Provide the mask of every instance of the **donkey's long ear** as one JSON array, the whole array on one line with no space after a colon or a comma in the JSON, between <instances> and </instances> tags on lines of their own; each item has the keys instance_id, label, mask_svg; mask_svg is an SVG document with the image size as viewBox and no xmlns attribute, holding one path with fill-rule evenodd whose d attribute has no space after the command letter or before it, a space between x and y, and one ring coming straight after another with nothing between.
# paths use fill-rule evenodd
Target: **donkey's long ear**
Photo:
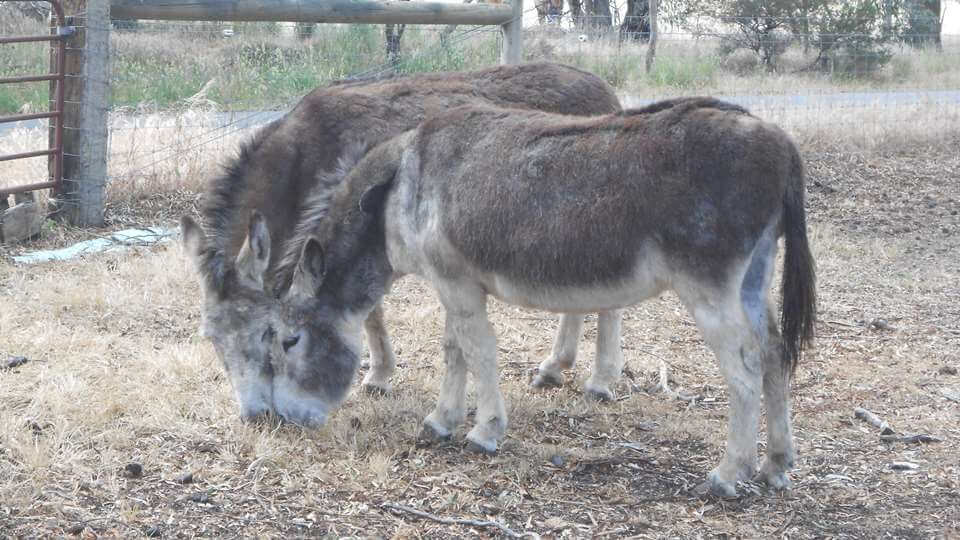
<instances>
[{"instance_id":1,"label":"donkey's long ear","mask_svg":"<svg viewBox=\"0 0 960 540\"><path fill-rule=\"evenodd\" d=\"M240 277L248 283L263 289L263 276L269 265L271 244L269 231L264 216L257 211L253 211L248 226L248 235L236 259L236 267Z\"/></svg>"},{"instance_id":2,"label":"donkey's long ear","mask_svg":"<svg viewBox=\"0 0 960 540\"><path fill-rule=\"evenodd\" d=\"M182 242L185 252L192 261L201 278L201 282L206 292L222 293L224 289L225 275L225 267L222 255L210 248L209 243L203 230L190 216L182 216L181 221L181 228Z\"/></svg>"},{"instance_id":3,"label":"donkey's long ear","mask_svg":"<svg viewBox=\"0 0 960 540\"><path fill-rule=\"evenodd\" d=\"M292 294L307 296L313 296L322 284L325 273L325 263L323 251L319 241L311 236L304 245L297 266L294 271L291 289Z\"/></svg>"},{"instance_id":4,"label":"donkey's long ear","mask_svg":"<svg viewBox=\"0 0 960 540\"><path fill-rule=\"evenodd\" d=\"M391 183L385 183L372 186L367 188L361 196L359 204L361 211L368 213L377 213L382 207L386 196L391 187Z\"/></svg>"}]
</instances>

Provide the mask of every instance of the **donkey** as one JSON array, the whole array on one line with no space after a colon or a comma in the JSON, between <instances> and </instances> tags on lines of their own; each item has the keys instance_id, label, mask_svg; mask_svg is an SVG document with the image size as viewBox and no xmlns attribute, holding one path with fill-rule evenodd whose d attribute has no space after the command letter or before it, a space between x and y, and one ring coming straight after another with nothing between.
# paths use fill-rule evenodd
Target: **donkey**
<instances>
[{"instance_id":1,"label":"donkey","mask_svg":"<svg viewBox=\"0 0 960 540\"><path fill-rule=\"evenodd\" d=\"M313 91L283 118L263 128L241 148L240 154L209 185L201 212L209 230L206 234L190 219L183 220L184 242L201 274L205 303L201 332L211 339L228 373L244 419L254 419L272 410L272 378L268 353L275 329L276 292L287 288L300 246L291 247L300 208L310 191L341 179L334 174L338 161L355 149L354 141L377 143L414 127L427 115L471 102L595 116L621 110L611 86L592 74L559 64L536 63L519 66L502 66L473 72L428 74L384 80L340 83ZM362 384L367 389L388 393L395 360L377 302L366 318L365 326L370 352L370 369ZM562 317L553 352L543 363L532 383L537 387L563 384L563 370L573 365L583 317ZM595 376L587 380L586 392L602 400L614 397L610 386L623 365L620 348L600 345ZM619 312L600 314L600 333L619 343ZM259 210L259 217L247 222L253 210Z\"/></svg>"},{"instance_id":2,"label":"donkey","mask_svg":"<svg viewBox=\"0 0 960 540\"><path fill-rule=\"evenodd\" d=\"M446 439L465 418L466 373L474 376L478 402L475 425L466 436L471 449L494 453L508 423L498 382L495 339L486 309L487 295L521 306L567 313L617 310L668 290L674 291L694 318L727 383L731 403L726 452L700 489L726 496L736 495L736 483L757 473L756 437L761 392L767 401L768 452L757 477L775 488L787 488L795 456L789 412L789 381L804 348L812 341L816 306L814 264L807 240L803 164L795 145L782 130L755 117L741 107L708 98L684 98L655 103L645 108L590 119L479 106L464 106L428 118L419 127L374 148L339 182L315 199L311 232L304 239L275 344L274 406L282 416L305 425L321 425L344 394L357 358L361 323L398 276L413 273L431 282L446 310L444 353L446 372L435 409L426 417L421 438ZM769 293L780 236L786 237L780 323Z\"/></svg>"}]
</instances>

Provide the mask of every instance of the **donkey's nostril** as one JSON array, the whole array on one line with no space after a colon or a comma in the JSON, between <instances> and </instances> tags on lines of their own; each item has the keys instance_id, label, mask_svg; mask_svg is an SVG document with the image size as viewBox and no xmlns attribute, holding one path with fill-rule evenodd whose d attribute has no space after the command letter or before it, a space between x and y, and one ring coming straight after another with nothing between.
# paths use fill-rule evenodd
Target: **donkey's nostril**
<instances>
[{"instance_id":1,"label":"donkey's nostril","mask_svg":"<svg viewBox=\"0 0 960 540\"><path fill-rule=\"evenodd\" d=\"M284 350L284 352L288 352L290 348L294 347L299 342L300 336L298 333L297 335L290 337L286 338L282 341L282 345Z\"/></svg>"}]
</instances>

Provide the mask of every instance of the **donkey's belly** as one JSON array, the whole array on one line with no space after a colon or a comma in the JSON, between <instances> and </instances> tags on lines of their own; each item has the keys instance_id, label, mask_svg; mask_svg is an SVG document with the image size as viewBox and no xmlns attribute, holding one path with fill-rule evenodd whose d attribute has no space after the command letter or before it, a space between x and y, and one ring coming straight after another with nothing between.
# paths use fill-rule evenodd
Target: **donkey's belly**
<instances>
[{"instance_id":1,"label":"donkey's belly","mask_svg":"<svg viewBox=\"0 0 960 540\"><path fill-rule=\"evenodd\" d=\"M638 260L632 271L625 278L607 282L599 281L574 285L558 285L545 282L535 283L521 282L500 274L490 274L481 279L488 293L508 303L555 312L597 312L625 307L636 304L668 288L670 284L670 275L660 253L651 253L648 249L646 254Z\"/></svg>"}]
</instances>

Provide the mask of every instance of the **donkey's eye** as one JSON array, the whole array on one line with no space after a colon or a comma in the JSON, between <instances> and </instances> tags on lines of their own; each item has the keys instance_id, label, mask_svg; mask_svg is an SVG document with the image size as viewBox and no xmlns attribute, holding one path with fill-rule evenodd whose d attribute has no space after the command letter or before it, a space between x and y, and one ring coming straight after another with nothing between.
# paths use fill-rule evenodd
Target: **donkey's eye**
<instances>
[{"instance_id":1,"label":"donkey's eye","mask_svg":"<svg viewBox=\"0 0 960 540\"><path fill-rule=\"evenodd\" d=\"M297 345L298 341L299 343L300 336L298 333L297 335L284 339L282 343L283 348L286 353L289 349Z\"/></svg>"},{"instance_id":2,"label":"donkey's eye","mask_svg":"<svg viewBox=\"0 0 960 540\"><path fill-rule=\"evenodd\" d=\"M271 342L275 339L276 333L272 326L268 326L268 327L263 334L261 338L262 342L266 343Z\"/></svg>"}]
</instances>

